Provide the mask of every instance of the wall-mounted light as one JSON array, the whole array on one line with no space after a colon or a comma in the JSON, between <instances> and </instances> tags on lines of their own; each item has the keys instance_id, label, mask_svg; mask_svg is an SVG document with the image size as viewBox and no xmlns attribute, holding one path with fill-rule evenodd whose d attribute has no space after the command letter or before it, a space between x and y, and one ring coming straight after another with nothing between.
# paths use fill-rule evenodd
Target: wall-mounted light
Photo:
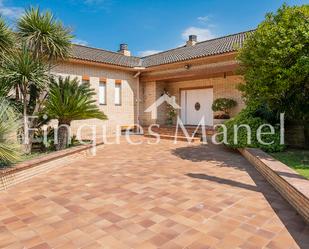
<instances>
[{"instance_id":1,"label":"wall-mounted light","mask_svg":"<svg viewBox=\"0 0 309 249\"><path fill-rule=\"evenodd\" d=\"M183 67L188 70L191 68L191 65L187 64Z\"/></svg>"}]
</instances>

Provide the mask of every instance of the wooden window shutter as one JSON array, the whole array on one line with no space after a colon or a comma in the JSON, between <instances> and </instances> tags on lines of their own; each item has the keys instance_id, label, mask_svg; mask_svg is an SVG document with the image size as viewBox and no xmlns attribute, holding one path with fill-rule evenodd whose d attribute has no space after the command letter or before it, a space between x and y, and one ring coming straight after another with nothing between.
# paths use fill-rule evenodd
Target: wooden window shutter
<instances>
[{"instance_id":1,"label":"wooden window shutter","mask_svg":"<svg viewBox=\"0 0 309 249\"><path fill-rule=\"evenodd\" d=\"M99 82L106 83L107 82L107 78L103 77L100 77L99 80Z\"/></svg>"},{"instance_id":2,"label":"wooden window shutter","mask_svg":"<svg viewBox=\"0 0 309 249\"><path fill-rule=\"evenodd\" d=\"M89 81L90 79L89 75L83 75L82 78L82 80Z\"/></svg>"}]
</instances>

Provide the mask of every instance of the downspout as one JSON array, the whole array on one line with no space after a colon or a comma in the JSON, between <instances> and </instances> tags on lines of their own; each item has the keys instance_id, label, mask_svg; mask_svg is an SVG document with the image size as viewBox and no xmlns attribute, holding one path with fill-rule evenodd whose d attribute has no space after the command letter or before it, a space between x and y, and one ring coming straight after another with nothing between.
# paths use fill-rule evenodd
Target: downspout
<instances>
[{"instance_id":1,"label":"downspout","mask_svg":"<svg viewBox=\"0 0 309 249\"><path fill-rule=\"evenodd\" d=\"M134 78L138 79L137 80L137 108L136 106L137 110L136 120L137 128L137 132L140 133L140 77L139 77L141 73L141 71L139 71L134 75Z\"/></svg>"}]
</instances>

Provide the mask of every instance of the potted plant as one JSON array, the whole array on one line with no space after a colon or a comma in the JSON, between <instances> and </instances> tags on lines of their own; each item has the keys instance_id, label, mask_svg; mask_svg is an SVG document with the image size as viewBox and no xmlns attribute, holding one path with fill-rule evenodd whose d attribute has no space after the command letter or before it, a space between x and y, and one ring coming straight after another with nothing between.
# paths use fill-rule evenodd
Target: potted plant
<instances>
[{"instance_id":1,"label":"potted plant","mask_svg":"<svg viewBox=\"0 0 309 249\"><path fill-rule=\"evenodd\" d=\"M228 119L230 119L230 110L237 105L237 102L235 100L227 98L219 98L215 100L212 105L212 110L215 112L219 112L214 115L214 124L220 124L227 120Z\"/></svg>"},{"instance_id":2,"label":"potted plant","mask_svg":"<svg viewBox=\"0 0 309 249\"><path fill-rule=\"evenodd\" d=\"M167 125L173 125L174 120L175 116L176 118L177 112L174 107L168 104L167 107L167 119L166 121Z\"/></svg>"}]
</instances>

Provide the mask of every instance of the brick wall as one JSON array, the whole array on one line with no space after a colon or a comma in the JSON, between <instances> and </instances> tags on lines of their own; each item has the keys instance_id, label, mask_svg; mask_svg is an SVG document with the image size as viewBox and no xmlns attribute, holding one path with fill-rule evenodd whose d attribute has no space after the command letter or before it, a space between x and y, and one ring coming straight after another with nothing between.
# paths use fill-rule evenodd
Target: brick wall
<instances>
[{"instance_id":1,"label":"brick wall","mask_svg":"<svg viewBox=\"0 0 309 249\"><path fill-rule=\"evenodd\" d=\"M41 174L46 173L51 170L68 165L73 162L80 159L91 155L91 151L92 149L91 145L84 145L66 149L61 151L57 151L41 157L32 159L18 164L14 165L14 167L6 168L0 170L0 191L5 190L12 186L28 180L37 175ZM101 145L100 143L96 146Z\"/></svg>"},{"instance_id":2,"label":"brick wall","mask_svg":"<svg viewBox=\"0 0 309 249\"><path fill-rule=\"evenodd\" d=\"M160 124L166 124L167 112L167 107L166 103L162 103L164 104L160 105L157 111L158 111L157 123ZM160 98L164 92L164 90L167 90L167 83L163 82L159 82L157 83L156 92L156 99Z\"/></svg>"},{"instance_id":3,"label":"brick wall","mask_svg":"<svg viewBox=\"0 0 309 249\"><path fill-rule=\"evenodd\" d=\"M93 87L98 94L99 84L99 78L103 77L107 78L107 105L101 105L97 102L99 107L108 117L108 121L93 120L75 121L71 124L74 133L80 125L95 125L97 134L102 135L102 125L107 126L107 136L115 135L116 125L127 125L136 123L137 114L137 106L136 102L137 92L137 79L133 77L134 73L118 69L113 69L87 65L69 63L65 62L54 68L54 72L60 75L76 77L81 80L83 75L88 75L90 80L91 87ZM159 98L165 89L172 95L176 97L176 101L180 104L180 89L183 88L213 86L214 99L222 97L231 98L237 101L238 105L230 112L232 116L238 113L244 106L240 93L235 87L243 81L242 76L233 75L233 76L210 78L204 79L173 82L154 81L144 82L140 82L140 124L145 125L154 123L165 124L167 116L165 103L158 108L158 119L152 120L150 113L143 112ZM122 80L122 105L117 107L114 103L114 88L116 79ZM91 134L91 128L83 127L83 134ZM95 98L98 102L98 97L96 94Z\"/></svg>"},{"instance_id":4,"label":"brick wall","mask_svg":"<svg viewBox=\"0 0 309 249\"><path fill-rule=\"evenodd\" d=\"M83 75L88 75L90 78L90 84L95 90L98 95L99 90L99 78L103 77L107 78L106 86L107 92L107 101L106 105L99 105L99 99L97 94L94 96L100 109L108 116L108 120L104 121L94 119L72 122L72 129L75 134L80 125L95 125L97 134L101 135L103 133L102 129L102 125L106 125L107 129L107 135L111 136L115 134L117 124L118 125L125 125L134 124L136 121L136 105L137 79L133 77L133 72L127 72L123 70L106 68L88 65L76 64L66 62L60 64L52 70L53 72L59 75L76 77L81 81ZM122 80L122 102L121 106L116 106L114 103L115 79ZM86 137L91 134L91 129L88 127L84 127L82 132Z\"/></svg>"},{"instance_id":5,"label":"brick wall","mask_svg":"<svg viewBox=\"0 0 309 249\"><path fill-rule=\"evenodd\" d=\"M241 76L234 75L232 76L211 78L205 79L183 81L173 82L155 82L155 81L143 83L143 103L144 109L141 109L141 115L143 118L143 124L149 124L155 122L159 124L165 124L167 116L166 109L166 105L164 104L158 108L158 119L154 121L150 119L150 115L142 112L151 105L156 99L160 97L165 88L169 93L170 95L175 96L178 104L180 104L180 89L186 88L199 87L213 87L213 92L214 100L218 98L229 98L233 99L237 102L237 106L231 110L231 116L235 116L245 105L241 98L241 94L236 88L238 84L244 82Z\"/></svg>"},{"instance_id":6,"label":"brick wall","mask_svg":"<svg viewBox=\"0 0 309 249\"><path fill-rule=\"evenodd\" d=\"M240 153L254 166L277 191L291 204L304 219L309 224L309 181L294 171L284 164L280 162L275 159L259 149L246 148L244 149L239 149Z\"/></svg>"},{"instance_id":7,"label":"brick wall","mask_svg":"<svg viewBox=\"0 0 309 249\"><path fill-rule=\"evenodd\" d=\"M242 76L234 76L220 77L205 79L193 80L187 81L183 81L168 83L167 86L168 91L171 95L176 96L177 103L180 103L180 89L184 88L199 87L208 87L213 86L213 92L214 100L218 98L229 98L233 99L237 102L237 106L231 110L231 116L233 116L239 112L244 106L244 104L241 98L241 94L236 88L238 84L243 82Z\"/></svg>"},{"instance_id":8,"label":"brick wall","mask_svg":"<svg viewBox=\"0 0 309 249\"><path fill-rule=\"evenodd\" d=\"M156 121L154 120L153 120L150 113L146 113L145 111L149 106L153 104L156 99L156 82L149 82L145 83L142 83L141 86L142 89L141 94L141 103L142 101L140 112L141 124L145 125L146 124L151 124Z\"/></svg>"}]
</instances>

